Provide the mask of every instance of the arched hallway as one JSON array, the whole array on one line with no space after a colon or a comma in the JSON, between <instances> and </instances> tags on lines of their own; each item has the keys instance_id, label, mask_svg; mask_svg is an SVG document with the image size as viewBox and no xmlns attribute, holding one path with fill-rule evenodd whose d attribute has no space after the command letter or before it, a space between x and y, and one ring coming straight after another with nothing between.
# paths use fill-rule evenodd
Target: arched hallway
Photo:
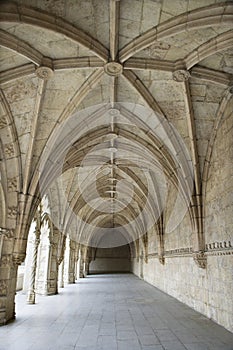
<instances>
[{"instance_id":1,"label":"arched hallway","mask_svg":"<svg viewBox=\"0 0 233 350\"><path fill-rule=\"evenodd\" d=\"M66 285L64 289L59 290L59 294L48 297L38 296L38 303L34 305L26 305L26 296L20 292L16 298L16 305L17 317L16 321L0 328L1 350L121 350L233 350L233 334L190 308L131 274L103 274L101 275L90 275L84 279L80 279L74 284Z\"/></svg>"},{"instance_id":2,"label":"arched hallway","mask_svg":"<svg viewBox=\"0 0 233 350\"><path fill-rule=\"evenodd\" d=\"M172 333L172 350L204 348L222 350L231 336L204 317L233 332L233 115L233 0L0 0L0 334L0 350L4 339L8 350L24 342L22 350L38 346L42 350L51 345L57 349L57 341L65 334L73 349L89 341L96 342L87 346L93 350L103 340L117 342L118 348L137 349L137 341L149 348L140 337L158 342L151 347L158 350ZM114 338L104 338L100 324L109 315L114 318ZM105 273L132 272L136 277L129 275L101 276ZM131 347L124 338L134 336L134 343ZM21 288L23 294L17 295L15 310L15 295ZM114 344L108 344L105 348L114 350ZM154 287L169 295L160 294ZM20 304L26 314L20 313Z\"/></svg>"}]
</instances>

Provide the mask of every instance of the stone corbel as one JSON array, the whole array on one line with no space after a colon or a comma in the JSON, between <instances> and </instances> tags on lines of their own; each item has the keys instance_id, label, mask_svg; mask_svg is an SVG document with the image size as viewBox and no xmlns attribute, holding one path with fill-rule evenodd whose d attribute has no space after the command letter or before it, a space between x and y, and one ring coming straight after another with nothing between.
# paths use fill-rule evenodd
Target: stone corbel
<instances>
[{"instance_id":1,"label":"stone corbel","mask_svg":"<svg viewBox=\"0 0 233 350\"><path fill-rule=\"evenodd\" d=\"M163 255L159 255L159 262L163 265L165 265L165 257Z\"/></svg>"},{"instance_id":2,"label":"stone corbel","mask_svg":"<svg viewBox=\"0 0 233 350\"><path fill-rule=\"evenodd\" d=\"M198 267L204 269L207 267L207 257L204 252L200 251L201 252L194 252L193 254L193 258Z\"/></svg>"}]
</instances>

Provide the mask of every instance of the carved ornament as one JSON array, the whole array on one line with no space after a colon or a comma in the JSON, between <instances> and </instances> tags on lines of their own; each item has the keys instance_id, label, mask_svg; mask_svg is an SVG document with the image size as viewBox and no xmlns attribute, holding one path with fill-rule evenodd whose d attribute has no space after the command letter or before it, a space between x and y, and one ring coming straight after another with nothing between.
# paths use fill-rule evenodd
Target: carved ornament
<instances>
[{"instance_id":1,"label":"carved ornament","mask_svg":"<svg viewBox=\"0 0 233 350\"><path fill-rule=\"evenodd\" d=\"M123 67L120 63L114 62L111 62L107 63L104 67L104 69L105 73L106 73L111 76L117 76L121 75L123 71Z\"/></svg>"},{"instance_id":2,"label":"carved ornament","mask_svg":"<svg viewBox=\"0 0 233 350\"><path fill-rule=\"evenodd\" d=\"M36 69L36 73L37 77L44 80L48 80L52 78L54 73L54 71L49 67L43 66L41 66Z\"/></svg>"},{"instance_id":3,"label":"carved ornament","mask_svg":"<svg viewBox=\"0 0 233 350\"><path fill-rule=\"evenodd\" d=\"M186 70L177 70L173 72L173 80L177 82L182 82L187 81L190 77L190 73Z\"/></svg>"},{"instance_id":4,"label":"carved ornament","mask_svg":"<svg viewBox=\"0 0 233 350\"><path fill-rule=\"evenodd\" d=\"M205 269L207 266L207 257L204 252L195 252L193 255L194 260L198 267L199 267L203 269Z\"/></svg>"}]
</instances>

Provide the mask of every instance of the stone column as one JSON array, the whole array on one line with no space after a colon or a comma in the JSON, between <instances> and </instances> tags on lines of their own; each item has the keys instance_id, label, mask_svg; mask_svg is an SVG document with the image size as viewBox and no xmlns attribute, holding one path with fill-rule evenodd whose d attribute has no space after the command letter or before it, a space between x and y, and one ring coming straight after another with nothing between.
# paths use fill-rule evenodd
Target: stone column
<instances>
[{"instance_id":1,"label":"stone column","mask_svg":"<svg viewBox=\"0 0 233 350\"><path fill-rule=\"evenodd\" d=\"M141 253L139 259L140 257L140 272L139 270L140 276L139 277L143 279L144 278L144 274L143 270L145 269L143 269L144 265L143 267L144 263L143 250L141 250Z\"/></svg>"},{"instance_id":2,"label":"stone column","mask_svg":"<svg viewBox=\"0 0 233 350\"><path fill-rule=\"evenodd\" d=\"M64 288L64 257L59 266L59 288Z\"/></svg>"},{"instance_id":3,"label":"stone column","mask_svg":"<svg viewBox=\"0 0 233 350\"><path fill-rule=\"evenodd\" d=\"M84 276L87 276L89 274L89 270L90 262L89 258L86 258L84 265Z\"/></svg>"},{"instance_id":4,"label":"stone column","mask_svg":"<svg viewBox=\"0 0 233 350\"><path fill-rule=\"evenodd\" d=\"M13 256L12 252L14 243L14 235L13 230L8 230L4 232L2 238L2 249L0 263L0 325L4 325L9 321L15 318L15 295L16 291L17 275L18 265L24 260L25 254L22 254L22 256Z\"/></svg>"},{"instance_id":5,"label":"stone column","mask_svg":"<svg viewBox=\"0 0 233 350\"><path fill-rule=\"evenodd\" d=\"M75 254L76 242L71 240L68 236L66 240L65 260L65 264L64 268L65 272L65 282L68 284L75 283Z\"/></svg>"},{"instance_id":6,"label":"stone column","mask_svg":"<svg viewBox=\"0 0 233 350\"><path fill-rule=\"evenodd\" d=\"M57 243L52 242L51 244L50 242L49 259L48 269L47 278L47 295L53 295L58 293L57 287L58 281L58 270L57 251L57 247L58 249Z\"/></svg>"},{"instance_id":7,"label":"stone column","mask_svg":"<svg viewBox=\"0 0 233 350\"><path fill-rule=\"evenodd\" d=\"M84 263L81 257L80 258L80 265L79 274L79 278L84 278L85 277L84 272Z\"/></svg>"},{"instance_id":8,"label":"stone column","mask_svg":"<svg viewBox=\"0 0 233 350\"><path fill-rule=\"evenodd\" d=\"M40 243L38 255L38 266L37 270L35 287L36 291L36 294L47 295L48 295L49 287L50 265L51 267L51 250L52 248L50 242L50 228L42 226L41 229Z\"/></svg>"},{"instance_id":9,"label":"stone column","mask_svg":"<svg viewBox=\"0 0 233 350\"><path fill-rule=\"evenodd\" d=\"M75 252L75 257L74 255L75 261L75 279L76 281L79 277L79 245L80 244L76 243Z\"/></svg>"},{"instance_id":10,"label":"stone column","mask_svg":"<svg viewBox=\"0 0 233 350\"><path fill-rule=\"evenodd\" d=\"M38 249L40 242L40 231L36 229L35 234L35 238L33 244L33 253L31 265L30 278L29 285L29 289L27 297L27 303L30 304L35 304L35 294L36 296L35 289L35 282L37 266Z\"/></svg>"},{"instance_id":11,"label":"stone column","mask_svg":"<svg viewBox=\"0 0 233 350\"><path fill-rule=\"evenodd\" d=\"M84 278L85 276L84 271L85 273L84 268L84 251L83 247L80 247L79 256L79 278Z\"/></svg>"}]
</instances>

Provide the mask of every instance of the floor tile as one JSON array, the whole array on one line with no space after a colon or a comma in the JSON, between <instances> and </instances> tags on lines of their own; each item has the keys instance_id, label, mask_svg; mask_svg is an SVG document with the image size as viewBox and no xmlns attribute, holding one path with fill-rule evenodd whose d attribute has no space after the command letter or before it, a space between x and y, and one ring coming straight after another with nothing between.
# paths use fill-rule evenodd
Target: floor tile
<instances>
[{"instance_id":1,"label":"floor tile","mask_svg":"<svg viewBox=\"0 0 233 350\"><path fill-rule=\"evenodd\" d=\"M233 334L190 308L131 274L118 274L114 275L92 275L60 290L58 295L46 297L37 296L35 305L27 305L26 300L26 295L21 292L16 295L16 313L17 319L13 322L0 328L0 350L7 350L233 350Z\"/></svg>"}]
</instances>

